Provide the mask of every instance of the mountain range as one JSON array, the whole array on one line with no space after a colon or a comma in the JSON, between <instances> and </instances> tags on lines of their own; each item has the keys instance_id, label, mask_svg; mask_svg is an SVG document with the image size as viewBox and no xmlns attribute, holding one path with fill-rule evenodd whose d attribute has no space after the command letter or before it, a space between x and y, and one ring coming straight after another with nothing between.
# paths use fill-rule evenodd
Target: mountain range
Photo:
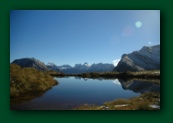
<instances>
[{"instance_id":1,"label":"mountain range","mask_svg":"<svg viewBox=\"0 0 173 123\"><path fill-rule=\"evenodd\" d=\"M121 59L118 59L113 61L113 64L105 63L99 63L95 64L95 63L90 65L86 62L83 64L75 64L75 66L73 67L69 65L66 65L58 66L53 63L49 63L46 65L42 62L34 58L25 58L17 59L12 62L12 64L17 64L22 67L30 67L34 68L38 70L45 71L53 70L57 72L61 72L67 74L77 74L89 72L108 72L115 71L119 72L130 71L152 70L160 70L160 45L156 45L154 46L145 46L141 49L139 51L135 51L131 53L127 54L123 54Z\"/></svg>"},{"instance_id":2,"label":"mountain range","mask_svg":"<svg viewBox=\"0 0 173 123\"><path fill-rule=\"evenodd\" d=\"M110 72L114 69L114 65L113 64L103 63L94 64L90 65L86 62L83 64L75 64L75 66L73 67L69 65L66 65L58 66L53 63L49 63L46 65L42 62L34 58L20 58L22 59L17 59L12 62L12 64L16 64L22 67L30 67L34 68L38 70L45 71L54 70L54 71L63 73L68 74L76 74L88 72Z\"/></svg>"},{"instance_id":3,"label":"mountain range","mask_svg":"<svg viewBox=\"0 0 173 123\"><path fill-rule=\"evenodd\" d=\"M111 72L113 70L115 66L113 64L103 63L99 63L95 64L95 63L91 65L90 65L86 62L83 64L76 64L74 65L76 66L72 67L69 65L56 66L64 73L67 74L76 74L90 72Z\"/></svg>"}]
</instances>

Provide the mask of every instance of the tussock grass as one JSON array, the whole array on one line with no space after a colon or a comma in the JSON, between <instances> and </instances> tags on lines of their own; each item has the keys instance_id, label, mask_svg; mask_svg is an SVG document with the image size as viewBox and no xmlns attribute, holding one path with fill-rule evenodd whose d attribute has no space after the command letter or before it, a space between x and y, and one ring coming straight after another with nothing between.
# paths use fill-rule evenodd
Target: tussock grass
<instances>
[{"instance_id":1,"label":"tussock grass","mask_svg":"<svg viewBox=\"0 0 173 123\"><path fill-rule=\"evenodd\" d=\"M10 97L17 97L24 96L28 93L34 92L38 92L45 91L49 89L53 86L59 83L55 80L49 75L43 72L37 70L33 68L22 68L19 66L15 64L11 64L10 67Z\"/></svg>"}]
</instances>

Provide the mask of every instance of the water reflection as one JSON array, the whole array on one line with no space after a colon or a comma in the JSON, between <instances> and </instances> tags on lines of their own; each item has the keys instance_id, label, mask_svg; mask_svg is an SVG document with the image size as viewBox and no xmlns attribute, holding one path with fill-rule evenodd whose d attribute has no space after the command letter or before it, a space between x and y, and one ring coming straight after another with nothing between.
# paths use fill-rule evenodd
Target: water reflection
<instances>
[{"instance_id":1,"label":"water reflection","mask_svg":"<svg viewBox=\"0 0 173 123\"><path fill-rule=\"evenodd\" d=\"M33 92L31 93L25 94L25 96L15 98L11 98L10 101L11 104L20 104L26 102L28 102L34 99L42 96L42 94L43 96L45 92L34 92L36 93Z\"/></svg>"},{"instance_id":2,"label":"water reflection","mask_svg":"<svg viewBox=\"0 0 173 123\"><path fill-rule=\"evenodd\" d=\"M119 85L121 84L118 79L116 79L112 81L114 82L112 83Z\"/></svg>"},{"instance_id":3,"label":"water reflection","mask_svg":"<svg viewBox=\"0 0 173 123\"><path fill-rule=\"evenodd\" d=\"M133 92L144 94L142 93L149 92L160 92L160 85L156 84L153 83L155 82L151 82L142 80L135 80L127 81L120 79L117 80L121 83L123 89L128 90L126 89L130 90L135 91Z\"/></svg>"},{"instance_id":4,"label":"water reflection","mask_svg":"<svg viewBox=\"0 0 173 123\"><path fill-rule=\"evenodd\" d=\"M84 104L93 104L100 105L104 103L104 102L111 101L116 99L123 98L125 99L138 96L142 93L150 91L154 92L158 92L160 91L160 87L151 82L144 82L139 80L127 81L118 79L112 80L114 79L105 79L101 78L97 79L86 78L74 77L64 77L62 78L55 78L59 83L60 84L53 87L53 88L47 91L42 95L38 97L38 94L35 99L27 100L23 103L19 104L15 104L11 105L11 109L16 110L67 110L75 108L77 106Z\"/></svg>"},{"instance_id":5,"label":"water reflection","mask_svg":"<svg viewBox=\"0 0 173 123\"><path fill-rule=\"evenodd\" d=\"M81 77L75 76L75 79L81 79Z\"/></svg>"}]
</instances>

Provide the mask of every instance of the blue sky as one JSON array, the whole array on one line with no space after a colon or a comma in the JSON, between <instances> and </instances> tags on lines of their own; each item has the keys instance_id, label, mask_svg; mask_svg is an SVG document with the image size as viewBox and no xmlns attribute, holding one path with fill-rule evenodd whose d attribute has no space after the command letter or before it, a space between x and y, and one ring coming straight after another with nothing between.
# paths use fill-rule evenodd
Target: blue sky
<instances>
[{"instance_id":1,"label":"blue sky","mask_svg":"<svg viewBox=\"0 0 173 123\"><path fill-rule=\"evenodd\" d=\"M101 10L12 10L10 13L10 62L16 59L28 57L33 57L47 64L49 62L56 63L54 64L59 65L68 64L74 66L74 64L88 62L89 64L98 63L112 63L112 61L121 58L122 54L131 52L135 50L138 50L145 46L160 44L160 11L158 10Z\"/></svg>"}]
</instances>

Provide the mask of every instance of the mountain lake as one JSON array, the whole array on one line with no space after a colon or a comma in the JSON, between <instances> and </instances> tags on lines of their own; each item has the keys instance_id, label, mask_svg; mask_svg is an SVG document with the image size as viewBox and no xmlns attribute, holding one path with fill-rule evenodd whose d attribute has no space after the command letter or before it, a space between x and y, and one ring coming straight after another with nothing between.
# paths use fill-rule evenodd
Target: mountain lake
<instances>
[{"instance_id":1,"label":"mountain lake","mask_svg":"<svg viewBox=\"0 0 173 123\"><path fill-rule=\"evenodd\" d=\"M71 110L78 106L85 104L92 104L101 105L106 102L108 101L112 101L116 99L126 99L138 96L143 93L146 92L160 92L160 86L155 84L151 82L143 82L138 80L129 82L123 81L125 80L113 79L101 79L103 78L97 79L86 78L74 77L64 77L62 78L55 78L59 83L60 84L56 85L49 90L42 94L38 94L37 97L29 99L29 100L25 99L19 100L21 99L15 99L18 101L14 101L11 105L11 110Z\"/></svg>"}]
</instances>

